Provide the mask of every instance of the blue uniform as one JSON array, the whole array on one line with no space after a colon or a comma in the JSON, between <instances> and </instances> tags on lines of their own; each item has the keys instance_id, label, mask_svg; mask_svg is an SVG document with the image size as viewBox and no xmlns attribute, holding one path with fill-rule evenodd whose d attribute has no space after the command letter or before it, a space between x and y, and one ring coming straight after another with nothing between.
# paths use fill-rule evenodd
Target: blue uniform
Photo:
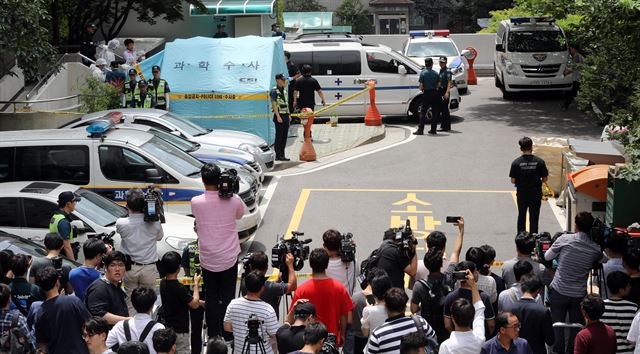
<instances>
[{"instance_id":1,"label":"blue uniform","mask_svg":"<svg viewBox=\"0 0 640 354\"><path fill-rule=\"evenodd\" d=\"M423 135L424 126L428 118L429 108L431 108L431 128L429 133L434 134L436 133L437 119L438 121L440 104L441 99L436 90L440 81L438 73L431 68L426 68L420 74L419 81L423 88L423 98L421 110L419 118L419 125L417 130L414 134L419 135Z\"/></svg>"},{"instance_id":2,"label":"blue uniform","mask_svg":"<svg viewBox=\"0 0 640 354\"><path fill-rule=\"evenodd\" d=\"M440 108L439 110L441 115L440 120L441 124L441 128L443 131L447 131L451 129L451 121L450 117L449 106L450 98L445 98L444 96L452 80L452 75L450 70L445 67L444 69L440 69L439 75L440 87L438 90L441 98L440 103Z\"/></svg>"},{"instance_id":3,"label":"blue uniform","mask_svg":"<svg viewBox=\"0 0 640 354\"><path fill-rule=\"evenodd\" d=\"M430 90L435 90L437 87L438 83L440 80L439 74L434 70L432 69L424 69L420 74L419 81L423 86L425 91Z\"/></svg>"}]
</instances>

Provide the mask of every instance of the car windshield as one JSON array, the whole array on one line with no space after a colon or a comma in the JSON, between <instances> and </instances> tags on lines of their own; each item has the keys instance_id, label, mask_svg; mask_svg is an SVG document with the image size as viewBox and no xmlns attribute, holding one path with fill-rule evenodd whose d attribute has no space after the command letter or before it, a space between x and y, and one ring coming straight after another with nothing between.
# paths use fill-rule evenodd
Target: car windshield
<instances>
[{"instance_id":1,"label":"car windshield","mask_svg":"<svg viewBox=\"0 0 640 354\"><path fill-rule=\"evenodd\" d=\"M162 118L165 119L172 124L176 126L179 130L183 131L187 134L193 136L199 136L204 135L209 133L209 130L205 129L190 121L184 118L178 116L171 113L168 113L162 116Z\"/></svg>"},{"instance_id":2,"label":"car windshield","mask_svg":"<svg viewBox=\"0 0 640 354\"><path fill-rule=\"evenodd\" d=\"M143 150L160 161L167 165L178 173L191 177L196 176L200 171L203 164L193 157L164 140L156 136L155 136L141 146Z\"/></svg>"},{"instance_id":3,"label":"car windshield","mask_svg":"<svg viewBox=\"0 0 640 354\"><path fill-rule=\"evenodd\" d=\"M76 205L76 211L83 216L88 218L95 223L104 227L113 226L118 218L124 217L128 216L127 209L98 194L86 189L81 188L74 192L82 198Z\"/></svg>"},{"instance_id":4,"label":"car windshield","mask_svg":"<svg viewBox=\"0 0 640 354\"><path fill-rule=\"evenodd\" d=\"M566 51L566 41L561 31L513 31L509 33L508 42L508 52L557 52Z\"/></svg>"},{"instance_id":5,"label":"car windshield","mask_svg":"<svg viewBox=\"0 0 640 354\"><path fill-rule=\"evenodd\" d=\"M456 47L450 42L429 42L417 43L416 42L408 44L407 55L409 57L416 57L421 58L432 57L447 56L445 57L457 56L458 54Z\"/></svg>"},{"instance_id":6,"label":"car windshield","mask_svg":"<svg viewBox=\"0 0 640 354\"><path fill-rule=\"evenodd\" d=\"M178 148L183 151L188 152L192 152L198 149L199 144L193 143L187 140L166 132L159 130L155 128L151 128L149 131L154 135L170 143Z\"/></svg>"}]
</instances>

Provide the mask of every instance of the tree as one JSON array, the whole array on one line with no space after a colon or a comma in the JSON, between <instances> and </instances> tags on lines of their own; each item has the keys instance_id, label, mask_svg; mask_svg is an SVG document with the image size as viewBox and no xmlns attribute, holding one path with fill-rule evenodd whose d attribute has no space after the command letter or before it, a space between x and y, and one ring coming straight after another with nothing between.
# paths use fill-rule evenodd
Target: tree
<instances>
[{"instance_id":1,"label":"tree","mask_svg":"<svg viewBox=\"0 0 640 354\"><path fill-rule=\"evenodd\" d=\"M18 68L22 68L26 81L36 80L41 63L47 68L53 67L56 61L55 54L55 48L50 44L48 31L45 25L49 19L46 0L2 0L0 8L0 52L5 53L15 53Z\"/></svg>"},{"instance_id":2,"label":"tree","mask_svg":"<svg viewBox=\"0 0 640 354\"><path fill-rule=\"evenodd\" d=\"M441 14L450 14L455 13L456 7L452 1L448 0L415 0L415 10L419 16L423 18L425 25L430 29L434 29L434 20Z\"/></svg>"},{"instance_id":3,"label":"tree","mask_svg":"<svg viewBox=\"0 0 640 354\"><path fill-rule=\"evenodd\" d=\"M282 0L285 1L284 6L284 12L318 12L327 11L326 7L319 4L317 0Z\"/></svg>"},{"instance_id":4,"label":"tree","mask_svg":"<svg viewBox=\"0 0 640 354\"><path fill-rule=\"evenodd\" d=\"M92 76L86 80L85 85L80 89L81 93L81 111L87 113L119 108L121 104L120 94L122 91L122 83L115 85L106 82Z\"/></svg>"},{"instance_id":5,"label":"tree","mask_svg":"<svg viewBox=\"0 0 640 354\"><path fill-rule=\"evenodd\" d=\"M336 15L340 18L340 23L346 25L352 25L352 33L364 34L373 33L373 26L369 12L362 4L359 0L344 0L343 2L336 11Z\"/></svg>"}]
</instances>

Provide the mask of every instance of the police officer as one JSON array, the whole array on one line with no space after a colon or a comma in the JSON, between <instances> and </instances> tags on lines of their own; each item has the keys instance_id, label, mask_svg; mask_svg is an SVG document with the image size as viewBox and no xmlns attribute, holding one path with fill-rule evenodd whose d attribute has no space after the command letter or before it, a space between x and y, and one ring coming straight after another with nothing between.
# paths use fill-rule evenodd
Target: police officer
<instances>
[{"instance_id":1,"label":"police officer","mask_svg":"<svg viewBox=\"0 0 640 354\"><path fill-rule=\"evenodd\" d=\"M418 129L412 134L417 135L424 135L424 126L426 122L428 108L430 107L432 111L431 129L427 132L430 134L436 134L437 121L440 104L440 97L437 92L440 81L438 73L433 70L433 58L425 58L425 69L423 69L419 77L420 89L423 93L422 109L420 113Z\"/></svg>"},{"instance_id":2,"label":"police officer","mask_svg":"<svg viewBox=\"0 0 640 354\"><path fill-rule=\"evenodd\" d=\"M152 95L155 102L155 108L169 111L169 93L170 91L168 83L160 77L161 73L160 67L158 65L154 65L152 68L153 79L150 83L148 90Z\"/></svg>"},{"instance_id":3,"label":"police officer","mask_svg":"<svg viewBox=\"0 0 640 354\"><path fill-rule=\"evenodd\" d=\"M54 212L49 225L49 232L57 234L61 236L63 240L63 253L68 259L75 260L75 256L71 244L75 238L74 231L71 225L71 221L70 214L76 209L76 204L80 199L80 197L70 191L66 191L59 194L58 201L58 205L59 209Z\"/></svg>"},{"instance_id":4,"label":"police officer","mask_svg":"<svg viewBox=\"0 0 640 354\"><path fill-rule=\"evenodd\" d=\"M529 212L530 226L529 233L538 233L538 224L542 195L542 183L547 181L548 171L544 160L532 154L532 149L533 141L528 137L524 137L518 141L522 155L514 160L511 165L510 172L511 182L516 186L517 194L518 219L517 222L517 232L525 231L526 217L527 209Z\"/></svg>"},{"instance_id":5,"label":"police officer","mask_svg":"<svg viewBox=\"0 0 640 354\"><path fill-rule=\"evenodd\" d=\"M286 88L287 84L287 78L282 74L277 74L275 77L277 85L270 92L272 107L274 114L273 120L275 125L276 132L274 148L276 155L276 160L281 161L289 161L291 160L285 157L285 150L290 120L289 114L288 93Z\"/></svg>"},{"instance_id":6,"label":"police officer","mask_svg":"<svg viewBox=\"0 0 640 354\"><path fill-rule=\"evenodd\" d=\"M125 83L124 90L123 89L124 97L124 102L123 107L128 108L136 108L136 104L135 97L137 91L139 93L138 83L136 79L137 73L135 69L131 68L128 72L128 79Z\"/></svg>"},{"instance_id":7,"label":"police officer","mask_svg":"<svg viewBox=\"0 0 640 354\"><path fill-rule=\"evenodd\" d=\"M138 81L138 89L134 93L135 107L140 108L153 108L155 104L155 101L153 97L152 93L147 92L148 84L145 80Z\"/></svg>"},{"instance_id":8,"label":"police officer","mask_svg":"<svg viewBox=\"0 0 640 354\"><path fill-rule=\"evenodd\" d=\"M447 68L447 57L441 56L439 59L439 67L440 65L439 77L440 85L438 91L440 98L441 96L440 109L441 118L440 122L441 126L441 130L446 132L451 130L451 121L449 109L450 95L450 90L452 86L452 75L451 71Z\"/></svg>"},{"instance_id":9,"label":"police officer","mask_svg":"<svg viewBox=\"0 0 640 354\"><path fill-rule=\"evenodd\" d=\"M202 331L205 311L204 307L201 306L196 309L190 309L191 335L191 354L200 354L202 350L203 346ZM182 266L186 277L192 277L197 273L201 273L201 267L199 257L200 253L199 250L198 239L190 242L184 247L182 255ZM205 289L203 285L201 289L200 294L201 299L205 299ZM190 286L190 290L192 291L193 286Z\"/></svg>"}]
</instances>

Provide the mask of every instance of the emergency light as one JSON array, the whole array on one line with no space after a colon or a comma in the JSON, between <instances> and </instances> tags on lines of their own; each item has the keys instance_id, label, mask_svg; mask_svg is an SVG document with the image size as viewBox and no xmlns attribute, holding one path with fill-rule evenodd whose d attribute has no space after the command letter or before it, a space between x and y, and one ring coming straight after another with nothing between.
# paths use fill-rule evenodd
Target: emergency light
<instances>
[{"instance_id":1,"label":"emergency light","mask_svg":"<svg viewBox=\"0 0 640 354\"><path fill-rule=\"evenodd\" d=\"M534 25L537 23L542 22L551 24L551 23L555 22L555 18L550 16L538 16L536 17L511 17L510 20L511 23L516 25L521 24L530 24Z\"/></svg>"},{"instance_id":2,"label":"emergency light","mask_svg":"<svg viewBox=\"0 0 640 354\"><path fill-rule=\"evenodd\" d=\"M449 36L450 32L448 29L444 29L446 30L414 30L409 32L409 34L411 38L420 37L426 37L431 38L434 36L446 37Z\"/></svg>"},{"instance_id":3,"label":"emergency light","mask_svg":"<svg viewBox=\"0 0 640 354\"><path fill-rule=\"evenodd\" d=\"M114 123L108 120L98 120L87 126L86 130L90 135L92 137L98 136L102 136L105 133L116 126L115 125Z\"/></svg>"}]
</instances>

